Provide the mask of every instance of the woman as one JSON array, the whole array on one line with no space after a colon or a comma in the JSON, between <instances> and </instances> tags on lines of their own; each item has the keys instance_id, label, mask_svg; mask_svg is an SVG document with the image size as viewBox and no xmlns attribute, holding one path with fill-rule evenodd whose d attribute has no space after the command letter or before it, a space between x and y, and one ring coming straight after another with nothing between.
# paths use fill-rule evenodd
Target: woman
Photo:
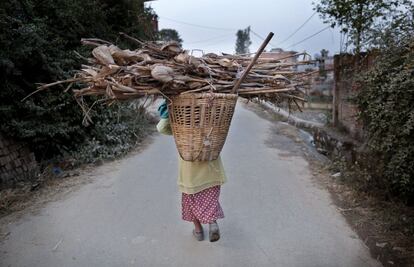
<instances>
[{"instance_id":1,"label":"woman","mask_svg":"<svg viewBox=\"0 0 414 267\"><path fill-rule=\"evenodd\" d=\"M204 240L204 234L202 224L209 224L209 239L212 243L220 239L220 235L217 219L224 218L223 211L219 203L220 186L225 183L227 179L224 170L220 157L214 161L195 162L185 161L179 156L179 169L178 182L179 188L182 193L182 220L194 222L194 227L193 234L196 240L200 241ZM172 135L168 117L168 109L165 101L158 109L161 118L157 126L157 130L163 134Z\"/></svg>"}]
</instances>

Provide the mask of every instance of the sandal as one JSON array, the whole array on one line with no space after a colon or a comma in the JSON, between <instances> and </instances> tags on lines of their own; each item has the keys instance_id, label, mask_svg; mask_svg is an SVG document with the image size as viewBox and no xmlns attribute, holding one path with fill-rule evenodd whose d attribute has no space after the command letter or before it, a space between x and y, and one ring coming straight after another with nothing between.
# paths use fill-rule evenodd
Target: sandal
<instances>
[{"instance_id":1,"label":"sandal","mask_svg":"<svg viewBox=\"0 0 414 267\"><path fill-rule=\"evenodd\" d=\"M194 228L193 230L193 235L197 241L203 241L204 239L204 234L203 230L200 232L196 232Z\"/></svg>"},{"instance_id":2,"label":"sandal","mask_svg":"<svg viewBox=\"0 0 414 267\"><path fill-rule=\"evenodd\" d=\"M220 233L219 228L217 222L214 222L209 224L209 238L210 242L214 242L219 240L220 238Z\"/></svg>"}]
</instances>

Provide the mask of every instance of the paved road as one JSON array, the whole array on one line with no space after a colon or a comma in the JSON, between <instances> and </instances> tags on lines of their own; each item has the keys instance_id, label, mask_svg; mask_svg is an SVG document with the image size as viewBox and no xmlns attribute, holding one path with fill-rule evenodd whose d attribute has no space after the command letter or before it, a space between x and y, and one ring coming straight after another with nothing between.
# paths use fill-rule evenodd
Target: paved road
<instances>
[{"instance_id":1,"label":"paved road","mask_svg":"<svg viewBox=\"0 0 414 267\"><path fill-rule=\"evenodd\" d=\"M311 174L308 163L300 154L300 147L284 135L288 134L286 126L271 123L239 105L231 129L229 137L223 152L223 161L230 181L222 188L222 204L226 218L220 222L222 239L215 243L194 241L191 235L191 225L180 220L180 199L175 180L177 164L175 148L172 137L156 136L152 144L141 153L132 156L117 163L107 164L96 169L93 181L59 200L47 204L37 212L28 214L6 227L10 234L0 245L1 266L215 266L243 266L322 267L347 266L352 267L381 266L371 258L367 249L357 237L334 207L328 193L318 186Z\"/></svg>"}]
</instances>

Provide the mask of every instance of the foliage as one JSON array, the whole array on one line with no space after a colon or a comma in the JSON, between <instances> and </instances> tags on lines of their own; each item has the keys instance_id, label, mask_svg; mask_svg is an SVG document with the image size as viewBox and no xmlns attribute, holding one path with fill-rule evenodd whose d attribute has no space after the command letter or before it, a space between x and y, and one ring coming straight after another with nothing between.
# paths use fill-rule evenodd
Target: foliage
<instances>
[{"instance_id":1,"label":"foliage","mask_svg":"<svg viewBox=\"0 0 414 267\"><path fill-rule=\"evenodd\" d=\"M329 50L323 49L319 52L321 53L321 57L325 59L326 58L327 58L329 54Z\"/></svg>"},{"instance_id":2,"label":"foliage","mask_svg":"<svg viewBox=\"0 0 414 267\"><path fill-rule=\"evenodd\" d=\"M361 76L358 81L363 88L359 93L356 99L366 131L371 161L376 160L375 171L369 173L375 176L372 180L392 194L400 196L406 201L414 201L414 101L414 38L406 37L404 42L390 42L387 49L382 51L374 66Z\"/></svg>"},{"instance_id":3,"label":"foliage","mask_svg":"<svg viewBox=\"0 0 414 267\"><path fill-rule=\"evenodd\" d=\"M404 3L403 8L400 7L399 11L394 13L393 18L388 23L384 23L370 30L366 37L372 47L378 48L380 50L386 50L389 44L395 45L396 44L400 44L406 41L407 37L414 34L414 2L407 2L409 3Z\"/></svg>"},{"instance_id":4,"label":"foliage","mask_svg":"<svg viewBox=\"0 0 414 267\"><path fill-rule=\"evenodd\" d=\"M329 53L329 50L323 49L320 52L320 54L315 54L315 60L319 61L318 62L319 68L319 76L324 78L325 80L327 76L327 72L325 68L325 61L328 57Z\"/></svg>"},{"instance_id":5,"label":"foliage","mask_svg":"<svg viewBox=\"0 0 414 267\"><path fill-rule=\"evenodd\" d=\"M0 82L1 86L0 95L0 130L8 135L28 142L39 160L47 159L71 150L75 150L90 138L97 135L98 129L103 134L109 132L111 128L98 127L102 121L109 121L113 118L105 115L94 117L96 124L86 128L81 126L83 116L75 101L69 93L64 94L60 88L37 94L23 102L19 101L24 97L36 89L36 83L42 82L46 83L66 78L73 74L69 70L78 69L83 62L75 57L74 50L86 56L86 49L80 46L80 38L85 37L96 37L115 42L120 30L143 39L151 38L151 30L149 20L153 14L150 10L144 8L141 1L90 0L92 1L72 0L7 0L0 3ZM97 113L103 114L105 107L97 106ZM129 45L124 41L121 45Z\"/></svg>"},{"instance_id":6,"label":"foliage","mask_svg":"<svg viewBox=\"0 0 414 267\"><path fill-rule=\"evenodd\" d=\"M358 54L364 45L370 46L370 31L375 29L380 30L393 21L403 13L405 8L413 3L409 0L333 0L321 0L320 2L314 3L316 11L319 13L324 22L330 23L332 27L338 26L341 27L341 32L348 34L350 38L350 44L355 45L355 53Z\"/></svg>"},{"instance_id":7,"label":"foliage","mask_svg":"<svg viewBox=\"0 0 414 267\"><path fill-rule=\"evenodd\" d=\"M252 43L250 39L250 26L243 30L238 30L236 34L237 37L236 42L236 46L235 51L236 49L236 54L245 54L249 53L249 47L251 44Z\"/></svg>"},{"instance_id":8,"label":"foliage","mask_svg":"<svg viewBox=\"0 0 414 267\"><path fill-rule=\"evenodd\" d=\"M180 37L178 32L176 30L172 29L163 29L159 31L158 36L159 41L168 42L174 41L180 44L181 47L183 41Z\"/></svg>"},{"instance_id":9,"label":"foliage","mask_svg":"<svg viewBox=\"0 0 414 267\"><path fill-rule=\"evenodd\" d=\"M362 150L358 164L352 164L351 168L358 174L358 180L362 181L366 190L380 189L389 196L395 196L403 200L407 203L414 204L414 142L414 105L414 95L413 91L414 85L414 26L413 18L414 10L413 2L409 0L370 0L366 1L354 0L321 0L315 8L324 20L333 26L340 26L343 33L347 33L350 38L350 43L354 45L357 56L362 48L377 49L377 57L373 66L361 74L357 74L355 86L362 88L353 100L358 105L366 136L367 144Z\"/></svg>"},{"instance_id":10,"label":"foliage","mask_svg":"<svg viewBox=\"0 0 414 267\"><path fill-rule=\"evenodd\" d=\"M75 159L75 163L86 163L84 162L94 163L106 159L115 158L124 154L134 148L137 143L141 141L148 132L150 123L144 109L132 103L117 103L109 109L100 112L101 119L95 123L90 135L88 135L84 143L75 150L68 152L68 156Z\"/></svg>"}]
</instances>

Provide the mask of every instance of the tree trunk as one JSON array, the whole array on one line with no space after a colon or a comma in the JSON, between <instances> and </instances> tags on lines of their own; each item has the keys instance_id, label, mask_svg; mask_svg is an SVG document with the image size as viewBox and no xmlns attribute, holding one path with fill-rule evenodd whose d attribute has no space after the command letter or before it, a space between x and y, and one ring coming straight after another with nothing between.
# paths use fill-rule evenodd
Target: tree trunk
<instances>
[{"instance_id":1,"label":"tree trunk","mask_svg":"<svg viewBox=\"0 0 414 267\"><path fill-rule=\"evenodd\" d=\"M356 37L355 46L356 46L355 50L355 54L359 54L361 50L361 39L363 23L364 19L364 4L363 2L359 2L358 5L358 17L359 19L356 25Z\"/></svg>"}]
</instances>

